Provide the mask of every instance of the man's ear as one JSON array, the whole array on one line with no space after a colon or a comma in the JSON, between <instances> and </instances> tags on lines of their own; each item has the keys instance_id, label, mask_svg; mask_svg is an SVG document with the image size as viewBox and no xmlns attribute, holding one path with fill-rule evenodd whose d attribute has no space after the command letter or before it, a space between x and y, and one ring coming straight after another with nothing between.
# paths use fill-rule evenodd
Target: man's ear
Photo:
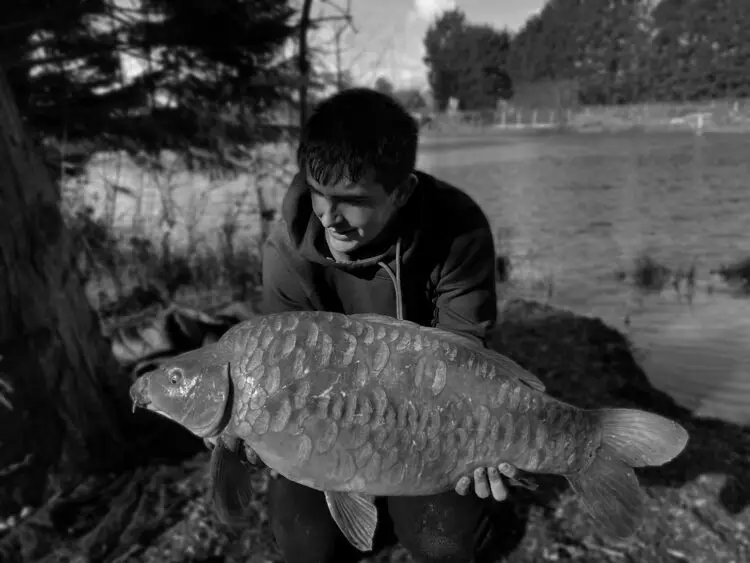
<instances>
[{"instance_id":1,"label":"man's ear","mask_svg":"<svg viewBox=\"0 0 750 563\"><path fill-rule=\"evenodd\" d=\"M412 172L400 185L396 187L394 194L394 202L397 207L401 207L407 203L418 183L418 177Z\"/></svg>"}]
</instances>

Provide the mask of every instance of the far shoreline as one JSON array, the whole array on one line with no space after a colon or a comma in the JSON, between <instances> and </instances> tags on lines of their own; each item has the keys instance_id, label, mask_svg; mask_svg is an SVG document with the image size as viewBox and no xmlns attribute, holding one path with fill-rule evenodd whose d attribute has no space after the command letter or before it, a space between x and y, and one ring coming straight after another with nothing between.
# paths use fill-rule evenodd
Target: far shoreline
<instances>
[{"instance_id":1,"label":"far shoreline","mask_svg":"<svg viewBox=\"0 0 750 563\"><path fill-rule=\"evenodd\" d=\"M750 135L750 126L732 126L704 128L699 132L689 128L659 125L634 125L630 126L592 126L580 127L570 126L550 128L528 127L505 128L493 127L456 130L433 130L421 133L419 143L419 150L447 150L453 147L484 146L495 144L506 144L520 140L543 137L564 137L574 135L652 135L687 136Z\"/></svg>"}]
</instances>

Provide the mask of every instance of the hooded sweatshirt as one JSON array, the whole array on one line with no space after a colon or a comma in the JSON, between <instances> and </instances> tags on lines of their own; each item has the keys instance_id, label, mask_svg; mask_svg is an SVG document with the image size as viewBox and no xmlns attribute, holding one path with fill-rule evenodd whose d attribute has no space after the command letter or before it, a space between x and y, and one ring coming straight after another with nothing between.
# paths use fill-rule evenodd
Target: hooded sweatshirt
<instances>
[{"instance_id":1,"label":"hooded sweatshirt","mask_svg":"<svg viewBox=\"0 0 750 563\"><path fill-rule=\"evenodd\" d=\"M261 308L264 314L306 310L321 310L348 314L375 313L409 320L424 326L438 327L465 335L486 345L489 332L496 322L495 249L489 221L479 207L464 191L417 170L418 183L408 201L397 213L389 230L390 239L369 257L348 262L335 262L328 249L323 227L313 211L310 193L302 175L296 174L282 203L282 220L275 225L263 248L263 292Z\"/></svg>"}]
</instances>

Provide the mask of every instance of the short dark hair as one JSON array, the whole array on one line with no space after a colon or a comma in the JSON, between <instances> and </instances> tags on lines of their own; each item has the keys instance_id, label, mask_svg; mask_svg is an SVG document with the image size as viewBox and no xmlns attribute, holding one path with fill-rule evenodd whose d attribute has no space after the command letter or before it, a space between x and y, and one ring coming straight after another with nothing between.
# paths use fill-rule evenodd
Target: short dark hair
<instances>
[{"instance_id":1,"label":"short dark hair","mask_svg":"<svg viewBox=\"0 0 750 563\"><path fill-rule=\"evenodd\" d=\"M340 181L345 177L354 182L359 181L365 174L374 173L376 181L389 193L413 172L416 162L418 143L418 126L416 120L392 97L368 88L352 88L335 94L319 103L303 127L297 153L297 164L304 174L308 168L314 180L323 184Z\"/></svg>"}]
</instances>

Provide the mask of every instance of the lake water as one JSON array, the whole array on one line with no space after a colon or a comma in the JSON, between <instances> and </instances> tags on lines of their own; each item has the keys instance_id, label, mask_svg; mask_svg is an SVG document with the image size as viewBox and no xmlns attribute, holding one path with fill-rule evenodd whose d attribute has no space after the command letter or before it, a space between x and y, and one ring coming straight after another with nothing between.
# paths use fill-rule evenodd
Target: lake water
<instances>
[{"instance_id":1,"label":"lake water","mask_svg":"<svg viewBox=\"0 0 750 563\"><path fill-rule=\"evenodd\" d=\"M553 301L618 322L629 300L629 288L612 277L618 269L627 269L636 255L645 250L673 267L697 259L700 275L706 276L711 267L748 255L750 248L750 135L693 135L681 133L660 135L600 134L499 136L493 139L436 144L422 149L419 166L465 189L481 204L498 235L497 245L512 256L514 261L540 273L552 275L555 283Z\"/></svg>"},{"instance_id":2,"label":"lake water","mask_svg":"<svg viewBox=\"0 0 750 563\"><path fill-rule=\"evenodd\" d=\"M726 318L726 324L747 327L745 348L750 349L750 304L724 295L698 295L692 310L679 303L673 291L647 298L633 311L633 288L615 279L614 272L631 268L633 258L644 251L670 266L686 265L696 259L700 286L708 282L708 269L750 255L750 135L673 133L657 134L507 134L506 135L426 142L420 152L420 167L467 190L483 208L497 234L498 249L510 255L515 268L531 279L554 279L551 303L599 317L625 331L646 350L661 333L693 327L693 331L708 330L700 316L715 318ZM745 387L745 407L750 413L750 361L732 369ZM656 386L670 387L679 394L682 382L663 381ZM625 328L623 321L628 310L634 313L631 327ZM689 402L691 392L684 391L683 403Z\"/></svg>"}]
</instances>

